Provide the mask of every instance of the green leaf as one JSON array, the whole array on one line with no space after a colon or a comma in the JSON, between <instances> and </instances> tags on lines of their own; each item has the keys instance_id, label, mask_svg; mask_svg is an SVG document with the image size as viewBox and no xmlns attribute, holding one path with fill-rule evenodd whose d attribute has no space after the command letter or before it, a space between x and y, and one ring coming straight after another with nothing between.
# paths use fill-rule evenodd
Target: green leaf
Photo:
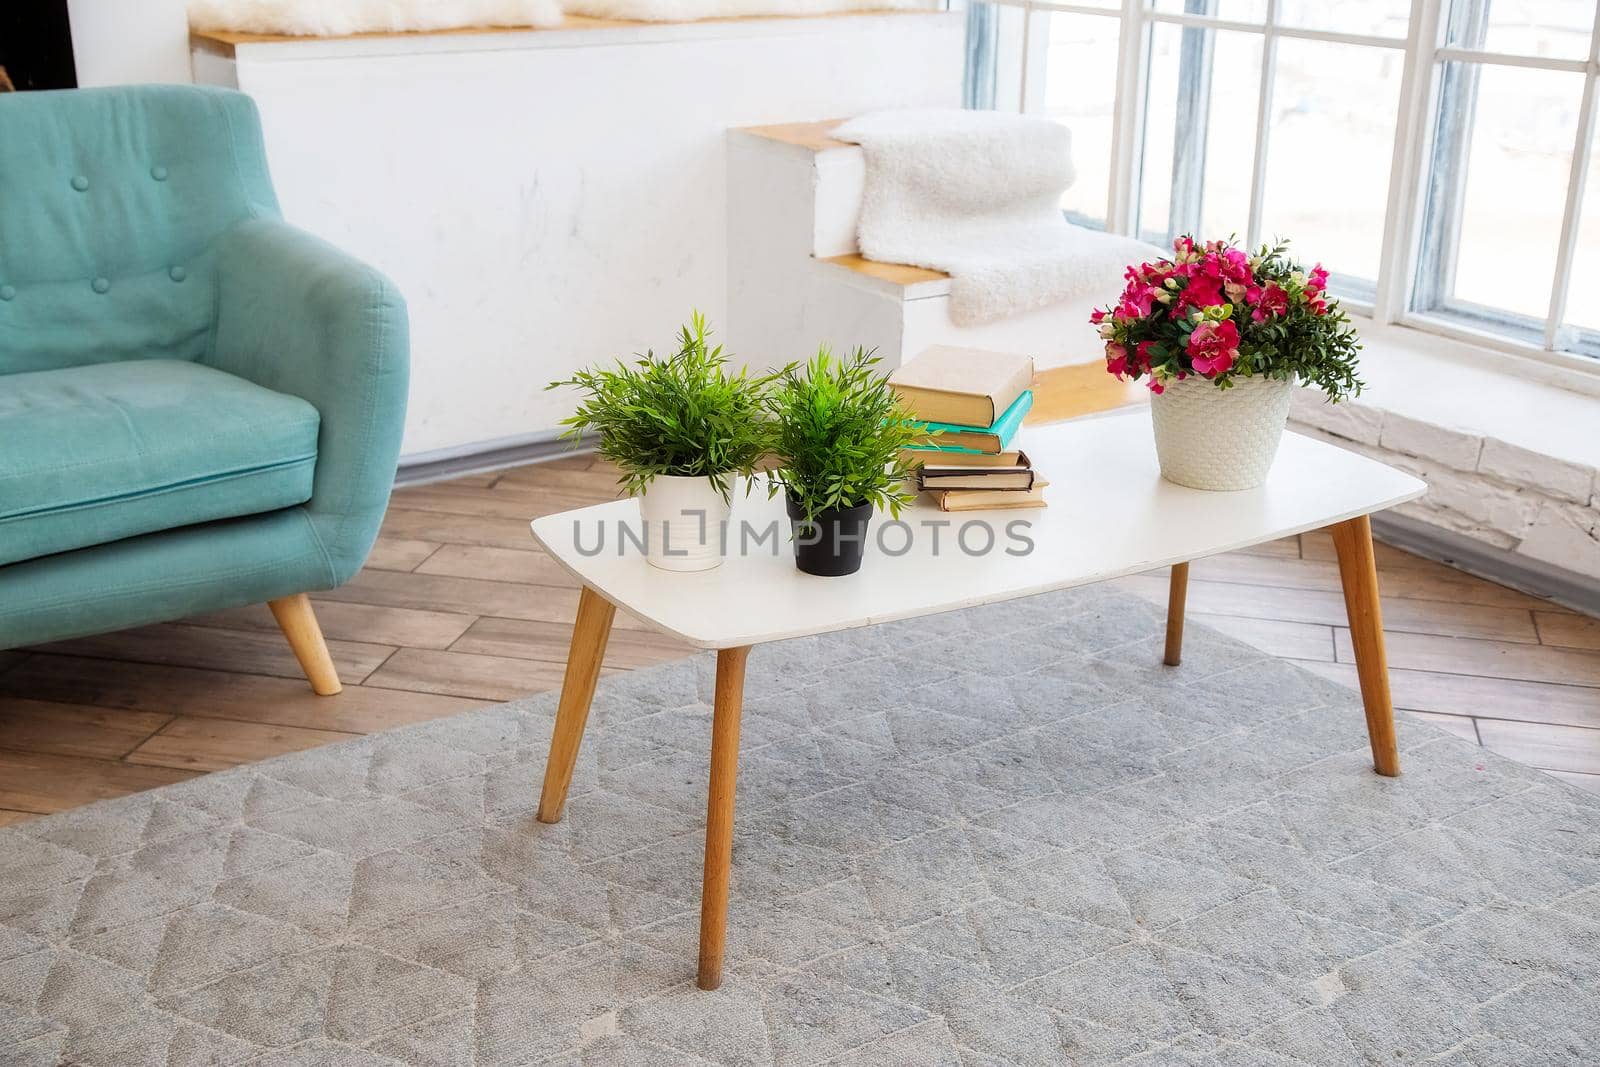
<instances>
[{"instance_id":1,"label":"green leaf","mask_svg":"<svg viewBox=\"0 0 1600 1067\"><path fill-rule=\"evenodd\" d=\"M658 358L651 349L628 364L619 359L613 368L590 368L547 387L572 386L584 393L574 414L562 422L574 440L586 430L599 433L599 454L615 463L621 471L620 481L632 493L641 493L656 476L707 476L726 499L735 475L749 475L771 446L771 428L764 414L764 394L778 375L751 376L744 370L730 375L722 347L709 347L710 329L703 314L696 310L679 333L677 352Z\"/></svg>"},{"instance_id":2,"label":"green leaf","mask_svg":"<svg viewBox=\"0 0 1600 1067\"><path fill-rule=\"evenodd\" d=\"M782 371L763 404L774 428L774 449L783 465L769 474L769 496L782 491L796 501L808 522L827 509L856 506L869 501L897 515L906 496L901 450L923 436L878 368L879 361L872 353L858 347L847 359L837 360L825 346L801 368L792 365Z\"/></svg>"}]
</instances>

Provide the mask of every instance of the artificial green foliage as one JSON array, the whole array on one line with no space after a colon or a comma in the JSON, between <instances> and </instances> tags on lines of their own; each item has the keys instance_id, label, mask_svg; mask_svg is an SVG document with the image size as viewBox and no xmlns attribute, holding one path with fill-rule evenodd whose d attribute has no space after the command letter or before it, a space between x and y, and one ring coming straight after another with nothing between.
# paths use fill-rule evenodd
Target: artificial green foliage
<instances>
[{"instance_id":1,"label":"artificial green foliage","mask_svg":"<svg viewBox=\"0 0 1600 1067\"><path fill-rule=\"evenodd\" d=\"M1241 345L1235 372L1282 380L1296 380L1320 388L1332 403L1359 394L1364 384L1358 373L1360 343L1356 330L1336 299L1324 297L1321 303L1300 298L1307 287L1306 272L1289 257L1289 242L1283 241L1259 249L1256 270L1259 277L1279 280L1290 296L1285 314L1253 323L1246 332L1247 342ZM1218 382L1225 388L1231 381Z\"/></svg>"},{"instance_id":2,"label":"artificial green foliage","mask_svg":"<svg viewBox=\"0 0 1600 1067\"><path fill-rule=\"evenodd\" d=\"M658 476L707 477L726 501L736 476L749 474L767 449L768 433L762 414L762 395L776 376L751 377L743 370L730 375L722 346L711 347L706 319L698 310L680 333L677 353L660 359L650 350L630 365L619 360L614 368L589 369L547 387L575 386L586 394L574 414L561 423L569 428L563 436L576 440L586 432L599 433L599 454L617 465L622 473L619 482L630 495L639 495Z\"/></svg>"},{"instance_id":3,"label":"artificial green foliage","mask_svg":"<svg viewBox=\"0 0 1600 1067\"><path fill-rule=\"evenodd\" d=\"M880 360L858 347L847 360L835 360L825 346L802 368L786 368L764 402L772 421L773 448L782 466L769 473L769 496L783 491L802 508L805 520L812 523L824 511L850 508L869 502L897 517L909 497L903 481L908 473L900 450L927 437L876 368Z\"/></svg>"}]
</instances>

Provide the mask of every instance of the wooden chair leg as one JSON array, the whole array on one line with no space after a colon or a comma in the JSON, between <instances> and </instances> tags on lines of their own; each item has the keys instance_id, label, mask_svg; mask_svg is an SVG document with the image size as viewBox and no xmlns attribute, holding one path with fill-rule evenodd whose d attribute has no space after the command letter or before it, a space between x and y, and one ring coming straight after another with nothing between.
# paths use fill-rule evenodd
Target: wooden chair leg
<instances>
[{"instance_id":1,"label":"wooden chair leg","mask_svg":"<svg viewBox=\"0 0 1600 1067\"><path fill-rule=\"evenodd\" d=\"M697 985L703 990L714 990L721 984L728 906L736 778L745 669L749 646L719 650L717 663L705 851Z\"/></svg>"},{"instance_id":2,"label":"wooden chair leg","mask_svg":"<svg viewBox=\"0 0 1600 1067\"><path fill-rule=\"evenodd\" d=\"M615 606L585 585L581 592L537 815L538 820L545 823L557 823L561 817L599 676L615 613Z\"/></svg>"},{"instance_id":3,"label":"wooden chair leg","mask_svg":"<svg viewBox=\"0 0 1600 1067\"><path fill-rule=\"evenodd\" d=\"M1175 563L1171 568L1167 613L1164 664L1177 667L1181 661L1189 562Z\"/></svg>"},{"instance_id":4,"label":"wooden chair leg","mask_svg":"<svg viewBox=\"0 0 1600 1067\"><path fill-rule=\"evenodd\" d=\"M332 695L341 692L342 687L308 595L303 593L269 601L268 606L314 691L317 695Z\"/></svg>"},{"instance_id":5,"label":"wooden chair leg","mask_svg":"<svg viewBox=\"0 0 1600 1067\"><path fill-rule=\"evenodd\" d=\"M1370 523L1367 515L1329 526L1336 550L1375 769L1382 776L1397 776L1400 772L1381 616L1381 609Z\"/></svg>"}]
</instances>

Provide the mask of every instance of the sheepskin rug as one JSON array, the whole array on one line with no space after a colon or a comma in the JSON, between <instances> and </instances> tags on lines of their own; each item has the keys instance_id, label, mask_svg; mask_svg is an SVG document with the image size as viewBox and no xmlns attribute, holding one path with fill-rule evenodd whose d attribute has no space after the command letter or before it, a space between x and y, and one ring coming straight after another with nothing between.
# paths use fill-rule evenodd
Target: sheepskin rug
<instances>
[{"instance_id":1,"label":"sheepskin rug","mask_svg":"<svg viewBox=\"0 0 1600 1067\"><path fill-rule=\"evenodd\" d=\"M568 0L564 5L558 0L189 0L189 19L193 30L301 36L340 36L361 33L416 32L478 26L513 27L544 27L560 23L563 12L590 17L667 22L759 15L818 15L858 10L925 9L933 6L932 0Z\"/></svg>"},{"instance_id":2,"label":"sheepskin rug","mask_svg":"<svg viewBox=\"0 0 1600 1067\"><path fill-rule=\"evenodd\" d=\"M616 19L669 22L748 16L776 15L793 16L831 14L848 11L901 9L928 9L933 5L927 0L565 0L564 7L569 14Z\"/></svg>"},{"instance_id":3,"label":"sheepskin rug","mask_svg":"<svg viewBox=\"0 0 1600 1067\"><path fill-rule=\"evenodd\" d=\"M323 37L367 33L394 33L451 29L476 26L513 27L540 27L558 24L563 16L558 0L190 0L189 13L191 27L198 32L225 31L262 34Z\"/></svg>"},{"instance_id":4,"label":"sheepskin rug","mask_svg":"<svg viewBox=\"0 0 1600 1067\"><path fill-rule=\"evenodd\" d=\"M1069 129L1045 117L959 109L908 109L868 113L833 130L833 137L862 145L867 167L857 241L867 259L939 270L951 275L949 314L954 323L965 326L988 323L1063 302L1117 291L1126 265L1159 256L1161 250L1132 238L1072 225L1061 215L1061 196L1075 179Z\"/></svg>"}]
</instances>

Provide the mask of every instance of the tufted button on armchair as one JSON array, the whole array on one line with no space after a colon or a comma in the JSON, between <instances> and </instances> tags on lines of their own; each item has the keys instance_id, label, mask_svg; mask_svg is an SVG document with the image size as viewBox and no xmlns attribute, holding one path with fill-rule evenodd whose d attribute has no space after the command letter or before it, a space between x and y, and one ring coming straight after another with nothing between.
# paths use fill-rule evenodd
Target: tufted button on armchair
<instances>
[{"instance_id":1,"label":"tufted button on armchair","mask_svg":"<svg viewBox=\"0 0 1600 1067\"><path fill-rule=\"evenodd\" d=\"M0 95L0 648L29 645L267 600L317 692L338 692L339 684L305 592L341 585L361 566L376 536L393 480L404 416L409 365L405 303L383 275L280 219L254 106L243 94L195 87L151 86Z\"/></svg>"}]
</instances>

